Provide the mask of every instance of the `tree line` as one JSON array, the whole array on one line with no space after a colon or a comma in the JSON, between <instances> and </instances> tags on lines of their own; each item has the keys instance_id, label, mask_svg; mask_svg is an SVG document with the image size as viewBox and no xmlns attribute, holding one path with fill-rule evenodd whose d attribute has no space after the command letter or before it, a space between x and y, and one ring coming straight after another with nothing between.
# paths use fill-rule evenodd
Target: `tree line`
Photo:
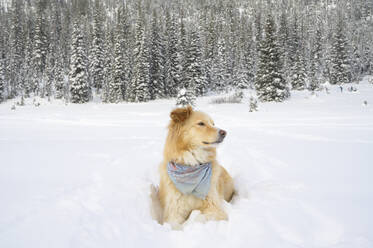
<instances>
[{"instance_id":1,"label":"tree line","mask_svg":"<svg viewBox=\"0 0 373 248\"><path fill-rule=\"evenodd\" d=\"M25 98L36 96L61 99L74 103L85 103L98 96L104 102L141 102L155 99L176 97L180 91L193 97L236 89L254 88L261 101L281 101L290 96L290 89L315 91L320 89L323 83L341 84L359 81L364 75L373 74L373 2L365 0L284 0L277 1L263 0L250 1L244 0L178 0L174 1L146 0L137 1L99 0L13 0L0 2L0 102L17 97Z\"/></svg>"}]
</instances>

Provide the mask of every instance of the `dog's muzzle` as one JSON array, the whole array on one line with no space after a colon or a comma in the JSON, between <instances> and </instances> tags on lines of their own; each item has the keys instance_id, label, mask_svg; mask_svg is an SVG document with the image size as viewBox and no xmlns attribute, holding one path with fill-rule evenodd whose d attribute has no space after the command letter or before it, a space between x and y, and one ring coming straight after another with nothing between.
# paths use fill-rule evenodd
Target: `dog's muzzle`
<instances>
[{"instance_id":1,"label":"dog's muzzle","mask_svg":"<svg viewBox=\"0 0 373 248\"><path fill-rule=\"evenodd\" d=\"M218 139L214 142L203 142L203 143L208 145L209 144L217 144L221 143L224 139L226 137L227 133L225 130L219 129L218 134Z\"/></svg>"}]
</instances>

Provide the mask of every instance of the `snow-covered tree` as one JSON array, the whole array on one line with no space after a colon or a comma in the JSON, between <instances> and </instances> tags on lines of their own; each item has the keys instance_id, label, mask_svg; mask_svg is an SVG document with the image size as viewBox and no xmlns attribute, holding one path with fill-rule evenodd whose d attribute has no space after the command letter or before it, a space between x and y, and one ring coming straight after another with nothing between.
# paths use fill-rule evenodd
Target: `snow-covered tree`
<instances>
[{"instance_id":1,"label":"snow-covered tree","mask_svg":"<svg viewBox=\"0 0 373 248\"><path fill-rule=\"evenodd\" d=\"M195 99L196 101L195 93L194 91L183 88L184 89L179 90L179 92L176 99L176 105L178 106L182 106L182 107L190 105L193 106L195 105Z\"/></svg>"},{"instance_id":2,"label":"snow-covered tree","mask_svg":"<svg viewBox=\"0 0 373 248\"><path fill-rule=\"evenodd\" d=\"M4 55L0 55L0 104L5 98L5 70L4 59L1 57Z\"/></svg>"},{"instance_id":3,"label":"snow-covered tree","mask_svg":"<svg viewBox=\"0 0 373 248\"><path fill-rule=\"evenodd\" d=\"M55 93L55 98L60 99L64 97L65 95L66 88L65 85L65 71L63 65L63 57L61 56L61 52L57 52L58 57L56 58L55 65L55 71L54 69L55 75L54 74L55 79L54 83Z\"/></svg>"},{"instance_id":4,"label":"snow-covered tree","mask_svg":"<svg viewBox=\"0 0 373 248\"><path fill-rule=\"evenodd\" d=\"M305 59L302 51L298 51L295 55L294 58L295 56L293 63L294 63L292 68L290 77L292 88L292 89L299 90L304 90L306 87L306 79L307 75L306 74L306 70Z\"/></svg>"},{"instance_id":5,"label":"snow-covered tree","mask_svg":"<svg viewBox=\"0 0 373 248\"><path fill-rule=\"evenodd\" d=\"M151 36L150 40L151 44L150 55L149 62L150 60L150 76L149 87L150 99L156 99L161 98L165 96L164 76L163 72L164 68L164 53L163 55L164 49L164 45L161 38L160 33L160 23L159 23L156 11L154 10L152 18L151 29Z\"/></svg>"},{"instance_id":6,"label":"snow-covered tree","mask_svg":"<svg viewBox=\"0 0 373 248\"><path fill-rule=\"evenodd\" d=\"M104 33L102 29L103 25L103 7L100 0L95 0L94 5L93 28L93 35L92 40L93 38L92 45L90 55L90 64L92 80L93 81L92 85L99 93L104 83L104 53L103 49L104 45L103 43Z\"/></svg>"},{"instance_id":7,"label":"snow-covered tree","mask_svg":"<svg viewBox=\"0 0 373 248\"><path fill-rule=\"evenodd\" d=\"M166 41L166 52L165 57L166 55L165 82L165 87L167 90L166 95L172 97L177 96L180 80L181 82L180 67L179 53L178 42L178 24L174 16L167 11L166 16L166 27L165 31Z\"/></svg>"},{"instance_id":8,"label":"snow-covered tree","mask_svg":"<svg viewBox=\"0 0 373 248\"><path fill-rule=\"evenodd\" d=\"M146 41L146 35L144 29L144 22L141 10L139 13L138 18L136 24L136 43L134 51L135 60L134 61L134 68L133 68L131 81L126 93L127 97L126 96L127 101L134 102L142 102L150 100L149 87L149 65L148 56L149 52L148 49L148 45Z\"/></svg>"},{"instance_id":9,"label":"snow-covered tree","mask_svg":"<svg viewBox=\"0 0 373 248\"><path fill-rule=\"evenodd\" d=\"M300 0L296 1L246 1L242 0L232 1L220 0L213 6L211 1L192 0L188 1L144 1L128 0L124 1L104 0L0 0L0 52L3 56L5 71L5 88L3 97L10 98L18 96L49 95L50 82L54 81L55 96L57 97L57 72L50 74L50 69L56 70L58 57L62 57L60 74L68 73L70 67L73 18L77 18L81 24L81 33L85 35L82 44L84 53L89 92L91 86L100 94L103 101L109 101L109 82L113 82L122 74L121 92L125 99L127 88L132 92L131 80L137 81L132 76L139 73L137 44L143 39L145 40L142 58L146 59L145 73L149 79L142 89L149 92L149 99L176 97L180 89L189 84L188 65L187 60L194 30L198 29L199 51L202 55L200 69L208 85L196 83L197 94L240 88L253 87L260 73L260 45L265 37L265 17L270 11L278 29L276 36L279 46L282 78L295 89L304 89L307 82L308 89L315 90L326 81L333 83L342 83L360 80L363 76L373 74L373 24L373 7L370 0L332 0L327 4L323 1ZM137 14L140 8L142 12L141 17L144 34L140 39L137 35ZM116 50L114 45L118 37L118 32L123 32L123 38ZM69 85L65 79L64 96L69 99ZM56 79L50 80L51 75Z\"/></svg>"},{"instance_id":10,"label":"snow-covered tree","mask_svg":"<svg viewBox=\"0 0 373 248\"><path fill-rule=\"evenodd\" d=\"M276 39L276 28L273 17L270 13L267 18L264 30L264 36L260 44L260 53L258 70L256 79L255 84L255 88L260 101L282 101L289 97L289 91L287 87L286 82L281 74L281 65L279 49Z\"/></svg>"},{"instance_id":11,"label":"snow-covered tree","mask_svg":"<svg viewBox=\"0 0 373 248\"><path fill-rule=\"evenodd\" d=\"M308 88L311 91L319 90L321 87L320 83L323 81L323 73L322 56L323 58L322 50L323 52L322 43L322 33L320 23L317 26L310 53L310 66L308 74L309 83Z\"/></svg>"},{"instance_id":12,"label":"snow-covered tree","mask_svg":"<svg viewBox=\"0 0 373 248\"><path fill-rule=\"evenodd\" d=\"M84 42L84 38L82 34L81 27L76 19L73 25L73 29L71 47L71 53L70 66L69 77L70 91L71 97L70 99L72 103L84 103L89 101L90 91L87 72L86 69L86 61L83 40Z\"/></svg>"},{"instance_id":13,"label":"snow-covered tree","mask_svg":"<svg viewBox=\"0 0 373 248\"><path fill-rule=\"evenodd\" d=\"M215 85L212 68L213 68L214 64L214 58L216 49L215 49L217 41L216 27L215 21L212 19L208 20L208 18L206 14L205 19L206 19L203 27L204 33L204 38L205 42L204 49L204 68L206 81L210 91L214 90Z\"/></svg>"},{"instance_id":14,"label":"snow-covered tree","mask_svg":"<svg viewBox=\"0 0 373 248\"><path fill-rule=\"evenodd\" d=\"M125 69L123 66L123 60L124 60L123 56L122 47L121 47L123 36L121 31L117 30L114 47L114 55L113 68L111 80L108 83L108 102L115 103L117 103L123 100L122 89L125 78L125 77L124 73Z\"/></svg>"},{"instance_id":15,"label":"snow-covered tree","mask_svg":"<svg viewBox=\"0 0 373 248\"><path fill-rule=\"evenodd\" d=\"M32 79L33 73L33 68L32 64L33 56L32 46L31 37L31 33L29 30L29 32L26 36L25 41L26 39L25 50L25 56L22 69L22 73L23 81L22 85L23 89L22 90L24 94L25 97L29 97L31 93L33 90L33 83Z\"/></svg>"},{"instance_id":16,"label":"snow-covered tree","mask_svg":"<svg viewBox=\"0 0 373 248\"><path fill-rule=\"evenodd\" d=\"M290 40L291 48L291 60L290 60L292 65L290 71L290 82L293 89L298 90L302 90L306 88L306 72L304 54L302 40L299 34L298 19L297 12L294 16L294 22L293 26Z\"/></svg>"},{"instance_id":17,"label":"snow-covered tree","mask_svg":"<svg viewBox=\"0 0 373 248\"><path fill-rule=\"evenodd\" d=\"M258 111L258 104L256 98L255 99L252 95L249 99L249 112L254 112Z\"/></svg>"},{"instance_id":18,"label":"snow-covered tree","mask_svg":"<svg viewBox=\"0 0 373 248\"><path fill-rule=\"evenodd\" d=\"M102 96L101 97L103 102L109 102L109 82L112 82L113 70L112 71L113 63L113 55L112 50L114 50L113 47L113 42L111 30L108 27L106 30L104 46L105 55L104 62L104 80Z\"/></svg>"},{"instance_id":19,"label":"snow-covered tree","mask_svg":"<svg viewBox=\"0 0 373 248\"><path fill-rule=\"evenodd\" d=\"M24 36L22 16L23 16L22 10L23 6L23 1L15 0L11 0L10 14L11 21L10 24L9 36L10 53L7 71L8 71L8 81L9 88L8 97L12 98L16 96L20 87L18 86L22 80L20 72L21 72L22 65L24 54L24 46L23 42L24 40Z\"/></svg>"},{"instance_id":20,"label":"snow-covered tree","mask_svg":"<svg viewBox=\"0 0 373 248\"><path fill-rule=\"evenodd\" d=\"M344 26L345 24L340 13L338 16L338 21L337 26L334 32L334 37L331 56L332 68L331 67L330 84L340 84L347 83L351 82L351 75L350 60L347 51L348 47L348 43L344 31Z\"/></svg>"},{"instance_id":21,"label":"snow-covered tree","mask_svg":"<svg viewBox=\"0 0 373 248\"><path fill-rule=\"evenodd\" d=\"M289 24L288 23L289 15L286 8L283 8L281 12L278 31L278 41L280 48L281 59L283 75L286 81L289 81L290 67L290 60L289 56L290 52L289 50L290 36Z\"/></svg>"},{"instance_id":22,"label":"snow-covered tree","mask_svg":"<svg viewBox=\"0 0 373 248\"><path fill-rule=\"evenodd\" d=\"M200 42L199 31L201 31L197 28L194 28L191 32L190 37L190 41L187 50L185 58L186 66L185 71L185 75L186 81L184 87L188 90L193 91L194 89L196 96L200 96L204 95L207 91L207 83L203 74L202 61L201 40Z\"/></svg>"},{"instance_id":23,"label":"snow-covered tree","mask_svg":"<svg viewBox=\"0 0 373 248\"><path fill-rule=\"evenodd\" d=\"M38 0L37 3L36 20L34 33L33 40L34 45L33 46L33 64L34 74L33 91L43 96L44 96L45 85L46 79L44 74L46 67L48 49L47 30L47 26L45 16L45 2L41 0Z\"/></svg>"},{"instance_id":24,"label":"snow-covered tree","mask_svg":"<svg viewBox=\"0 0 373 248\"><path fill-rule=\"evenodd\" d=\"M52 58L52 53L50 53L47 55L46 62L46 68L45 70L46 80L43 91L46 97L48 97L49 102L52 94L52 85L54 84L55 76L55 66L54 62L55 60L56 59Z\"/></svg>"},{"instance_id":25,"label":"snow-covered tree","mask_svg":"<svg viewBox=\"0 0 373 248\"><path fill-rule=\"evenodd\" d=\"M212 68L212 77L213 83L212 90L219 92L223 92L223 91L227 90L229 77L230 77L228 70L227 58L226 49L226 44L224 38L219 38L217 45L217 49L215 59Z\"/></svg>"}]
</instances>

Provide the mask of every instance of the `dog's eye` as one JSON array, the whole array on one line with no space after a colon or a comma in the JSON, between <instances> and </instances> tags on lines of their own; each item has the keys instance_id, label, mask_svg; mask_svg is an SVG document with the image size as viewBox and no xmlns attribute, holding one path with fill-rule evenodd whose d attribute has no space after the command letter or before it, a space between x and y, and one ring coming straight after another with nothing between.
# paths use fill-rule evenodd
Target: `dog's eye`
<instances>
[{"instance_id":1,"label":"dog's eye","mask_svg":"<svg viewBox=\"0 0 373 248\"><path fill-rule=\"evenodd\" d=\"M199 122L198 125L200 126L204 126L205 125L204 122Z\"/></svg>"}]
</instances>

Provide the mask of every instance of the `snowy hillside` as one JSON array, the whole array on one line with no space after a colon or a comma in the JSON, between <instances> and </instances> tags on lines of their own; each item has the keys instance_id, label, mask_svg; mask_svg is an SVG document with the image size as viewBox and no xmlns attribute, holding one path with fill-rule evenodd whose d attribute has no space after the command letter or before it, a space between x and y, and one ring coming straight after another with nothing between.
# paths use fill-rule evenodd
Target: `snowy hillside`
<instances>
[{"instance_id":1,"label":"snowy hillside","mask_svg":"<svg viewBox=\"0 0 373 248\"><path fill-rule=\"evenodd\" d=\"M0 105L0 247L9 248L126 247L279 247L284 248L303 247L364 248L373 247L373 166L373 85L363 82L357 86L358 92L340 91L339 86L331 87L329 95L322 91L317 98L310 96L308 92L292 92L292 98L282 103L267 103L259 105L259 112L249 113L247 98L244 104L209 104L211 98L198 98L197 103L198 109L209 113L215 121L216 125L228 131L227 138L218 150L218 159L233 176L238 192L233 201L225 206L229 215L229 221L199 223L192 220L186 224L183 231L172 231L168 225L159 225L151 216L150 185L158 183L157 167L162 157L162 152L170 110L174 107L175 101L163 100L134 104L104 104L90 103L81 105L65 104L56 100L53 104L43 103L37 108L28 101L26 106L11 110L13 100ZM362 105L366 99L368 106Z\"/></svg>"}]
</instances>

